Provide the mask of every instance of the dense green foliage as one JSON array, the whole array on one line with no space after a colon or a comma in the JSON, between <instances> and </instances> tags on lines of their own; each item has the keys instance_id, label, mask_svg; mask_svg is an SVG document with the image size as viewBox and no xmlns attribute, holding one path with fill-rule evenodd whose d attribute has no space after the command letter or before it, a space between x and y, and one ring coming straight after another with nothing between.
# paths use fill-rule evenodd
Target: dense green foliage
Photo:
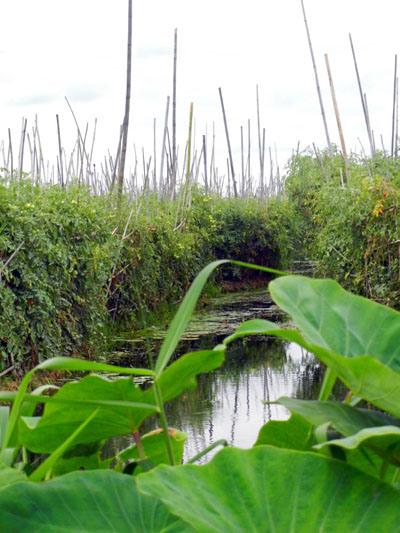
<instances>
[{"instance_id":1,"label":"dense green foliage","mask_svg":"<svg viewBox=\"0 0 400 533\"><path fill-rule=\"evenodd\" d=\"M283 276L270 283L270 291L275 302L290 315L294 328L285 330L275 323L259 319L246 322L213 350L189 353L172 362L172 356L208 277L226 261L216 261L205 268L194 281L171 324L153 369L123 368L71 358L49 359L26 375L17 393L0 392L0 401L13 404L0 409L0 528L6 531L30 531L36 529L75 531L277 531L397 531L400 517L399 471L400 465L400 352L399 348L400 312L349 293L332 280L315 280L299 276ZM181 464L185 434L168 427L164 404L196 384L196 375L218 368L222 364L227 345L249 335L271 335L298 344L314 354L328 367L318 402L283 398L277 401L293 412L288 421L271 421L261 428L257 441L251 450L223 449L207 465ZM30 383L35 372L52 369L96 372L57 388L50 396L46 388L30 392ZM133 436L130 447L107 455L107 441L117 435ZM347 388L343 403L330 397L337 378ZM150 416L159 416L160 429L146 434L142 423ZM131 376L143 376L150 379L149 387L141 388Z\"/></svg>"},{"instance_id":2,"label":"dense green foliage","mask_svg":"<svg viewBox=\"0 0 400 533\"><path fill-rule=\"evenodd\" d=\"M347 184L345 178L344 162L340 155L331 158L323 153L319 159L310 155L300 155L293 158L286 183L288 197L299 216L303 255L317 261L317 275L332 277L338 280L349 289L381 302L398 307L400 299L400 235L399 231L400 215L398 207L400 187L400 166L398 160L377 156L373 159L363 160L355 157L349 161Z\"/></svg>"},{"instance_id":3,"label":"dense green foliage","mask_svg":"<svg viewBox=\"0 0 400 533\"><path fill-rule=\"evenodd\" d=\"M146 324L153 314L159 317L181 298L198 271L214 257L228 257L273 265L283 264L289 260L295 228L288 203L272 201L265 206L256 200L224 199L193 190L190 205L183 209L180 197L175 201L160 201L148 194L131 202L125 199L119 204L109 197L92 195L81 187L62 189L58 186L43 188L27 182L16 183L0 186L0 367L33 365L44 359L58 355L97 354L101 353L104 329L123 325L137 328ZM231 279L240 279L237 268L224 275Z\"/></svg>"}]
</instances>

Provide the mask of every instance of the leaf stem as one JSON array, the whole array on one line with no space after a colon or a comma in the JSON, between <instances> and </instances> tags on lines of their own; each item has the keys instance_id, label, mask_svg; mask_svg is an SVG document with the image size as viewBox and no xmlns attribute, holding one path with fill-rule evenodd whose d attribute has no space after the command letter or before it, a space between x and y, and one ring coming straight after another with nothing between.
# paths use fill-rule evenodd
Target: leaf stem
<instances>
[{"instance_id":1,"label":"leaf stem","mask_svg":"<svg viewBox=\"0 0 400 533\"><path fill-rule=\"evenodd\" d=\"M165 441L168 458L171 465L174 466L175 462L173 452L172 445L169 433L169 428L166 416L164 405L160 388L156 378L154 381L154 391L155 395L156 403L159 409L160 423L163 430Z\"/></svg>"}]
</instances>

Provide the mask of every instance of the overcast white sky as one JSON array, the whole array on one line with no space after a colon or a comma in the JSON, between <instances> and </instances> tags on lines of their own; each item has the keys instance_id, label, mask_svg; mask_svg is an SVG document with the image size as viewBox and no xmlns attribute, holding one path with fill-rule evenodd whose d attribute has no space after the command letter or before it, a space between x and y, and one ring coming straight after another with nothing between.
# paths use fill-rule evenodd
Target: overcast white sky
<instances>
[{"instance_id":1,"label":"overcast white sky","mask_svg":"<svg viewBox=\"0 0 400 533\"><path fill-rule=\"evenodd\" d=\"M256 143L256 112L255 85L259 85L262 122L266 129L267 145L277 145L281 162L288 158L299 140L302 148L313 143L324 146L324 134L299 0L133 0L133 92L130 143L151 153L153 117L157 119L160 142L167 94L172 92L172 52L174 27L178 28L178 110L179 144L184 146L187 128L189 104L194 101L197 139L216 122L217 150L222 162L227 155L217 88L222 87L234 149L239 167L240 125L246 125L248 117L252 120L254 147ZM56 112L60 115L64 146L71 149L75 139L72 128L73 120L63 97L68 96L82 127L98 118L97 155L100 159L108 147L115 152L124 110L127 0L0 0L0 139L6 139L8 126L12 129L14 140L18 142L22 117L26 117L31 128L37 113L46 158L56 160ZM357 136L367 146L363 117L347 33L352 32L364 89L367 94L372 126L377 137L382 133L386 146L390 148L390 135L394 56L400 49L399 35L400 5L399 0L305 0L332 139L338 143L338 138L327 81L323 54L329 54L346 140L349 148L357 148Z\"/></svg>"}]
</instances>

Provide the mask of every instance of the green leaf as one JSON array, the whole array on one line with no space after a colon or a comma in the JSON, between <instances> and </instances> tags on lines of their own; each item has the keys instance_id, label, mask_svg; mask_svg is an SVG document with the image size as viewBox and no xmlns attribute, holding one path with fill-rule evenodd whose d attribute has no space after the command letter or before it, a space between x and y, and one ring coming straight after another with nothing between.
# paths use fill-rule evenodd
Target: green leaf
<instances>
[{"instance_id":1,"label":"green leaf","mask_svg":"<svg viewBox=\"0 0 400 533\"><path fill-rule=\"evenodd\" d=\"M347 387L353 392L354 396L367 400L368 402L400 419L400 374L388 367L378 360L368 356L353 358L344 357L325 350L315 349L314 353L327 365L332 368Z\"/></svg>"},{"instance_id":2,"label":"green leaf","mask_svg":"<svg viewBox=\"0 0 400 533\"><path fill-rule=\"evenodd\" d=\"M345 464L314 453L291 451L265 446L258 446L250 450L224 449L209 463L203 466L185 465L177 467L162 466L138 477L139 487L144 493L161 499L171 511L188 523L197 531L217 532L226 531L272 531L285 533L292 530L298 533L360 531L374 533L378 531L397 531L400 518L400 494L389 486Z\"/></svg>"},{"instance_id":3,"label":"green leaf","mask_svg":"<svg viewBox=\"0 0 400 533\"><path fill-rule=\"evenodd\" d=\"M154 372L147 369L127 368L68 357L59 357L48 359L37 366L25 375L19 387L15 397L8 423L5 437L2 444L2 450L10 446L15 435L21 414L25 411L23 403L26 399L25 396L30 382L34 374L40 370L58 370L81 371L95 371L117 373L129 375L135 375L154 376Z\"/></svg>"},{"instance_id":4,"label":"green leaf","mask_svg":"<svg viewBox=\"0 0 400 533\"><path fill-rule=\"evenodd\" d=\"M197 384L196 380L196 376L202 373L210 372L221 366L224 361L225 353L221 350L203 350L205 351L192 352L182 356L166 368L158 379L158 384L160 388L164 402L170 401L178 396L185 390L195 388ZM154 388L152 387L146 390L143 401L154 402Z\"/></svg>"},{"instance_id":5,"label":"green leaf","mask_svg":"<svg viewBox=\"0 0 400 533\"><path fill-rule=\"evenodd\" d=\"M240 324L233 334L224 339L224 344L228 344L239 338L256 335L262 335L269 334L276 330L281 331L281 327L275 323L262 319L254 319L243 322L241 325Z\"/></svg>"},{"instance_id":6,"label":"green leaf","mask_svg":"<svg viewBox=\"0 0 400 533\"><path fill-rule=\"evenodd\" d=\"M26 481L26 475L21 471L14 468L4 467L3 468L0 462L0 491L6 487L11 485L22 481Z\"/></svg>"},{"instance_id":7,"label":"green leaf","mask_svg":"<svg viewBox=\"0 0 400 533\"><path fill-rule=\"evenodd\" d=\"M314 446L315 449L323 449L333 445L348 450L353 450L359 447L364 446L370 447L379 454L386 457L388 461L392 462L400 466L400 455L399 451L400 437L400 428L395 426L383 426L379 427L374 427L366 428L346 438L334 439Z\"/></svg>"},{"instance_id":8,"label":"green leaf","mask_svg":"<svg viewBox=\"0 0 400 533\"><path fill-rule=\"evenodd\" d=\"M244 267L278 275L285 275L285 273L278 270L238 261L218 260L207 265L196 277L192 283L177 311L169 327L158 356L155 367L155 372L158 379L170 360L187 326L202 291L209 277L216 268L224 264L229 263Z\"/></svg>"},{"instance_id":9,"label":"green leaf","mask_svg":"<svg viewBox=\"0 0 400 533\"><path fill-rule=\"evenodd\" d=\"M4 442L5 438L6 433L10 410L8 406L0 406L0 449L2 448L3 440Z\"/></svg>"},{"instance_id":10,"label":"green leaf","mask_svg":"<svg viewBox=\"0 0 400 533\"><path fill-rule=\"evenodd\" d=\"M88 472L75 472L44 483L25 482L16 484L0 491L0 530L15 533L44 531L48 533L70 532L75 533L91 532L96 533L120 532L157 533L164 531L191 531L179 519L172 515L158 499L144 496L137 491L134 479L129 476L106 471Z\"/></svg>"},{"instance_id":11,"label":"green leaf","mask_svg":"<svg viewBox=\"0 0 400 533\"><path fill-rule=\"evenodd\" d=\"M266 445L271 445L276 447L303 451L311 449L314 443L313 432L313 425L297 414L293 414L287 421L278 421L272 420L267 423L260 429L255 446Z\"/></svg>"},{"instance_id":12,"label":"green leaf","mask_svg":"<svg viewBox=\"0 0 400 533\"><path fill-rule=\"evenodd\" d=\"M285 397L281 397L275 402L284 406L292 412L302 417L315 426L319 426L326 423L330 423L337 431L346 436L351 435L365 428L369 428L377 426L400 425L399 421L385 414L376 411L358 408L335 401L311 401L301 400Z\"/></svg>"},{"instance_id":13,"label":"green leaf","mask_svg":"<svg viewBox=\"0 0 400 533\"><path fill-rule=\"evenodd\" d=\"M276 279L270 283L269 288L274 301L285 311L289 313L294 322L301 332L306 342L341 355L352 357L369 355L378 359L395 370L400 370L400 313L392 309L362 297L354 295L341 288L339 284L331 280L319 280L298 276L287 276Z\"/></svg>"},{"instance_id":14,"label":"green leaf","mask_svg":"<svg viewBox=\"0 0 400 533\"><path fill-rule=\"evenodd\" d=\"M153 465L165 464L169 464L168 454L165 445L165 439L162 429L156 429L151 432L146 434L141 437L141 441L143 446L146 457ZM187 440L187 434L172 428L169 428L169 434L173 452L175 464L180 464L182 461L185 441ZM125 461L131 459L136 460L140 459L136 445L132 445L119 453L117 457Z\"/></svg>"},{"instance_id":15,"label":"green leaf","mask_svg":"<svg viewBox=\"0 0 400 533\"><path fill-rule=\"evenodd\" d=\"M19 430L20 443L28 449L36 453L50 453L60 446L79 426L93 411L93 402L98 406L98 414L77 437L74 444L97 442L114 436L125 435L137 429L146 417L157 412L157 407L145 401L150 397L128 378L109 379L101 376L89 375L79 381L67 383L54 395L53 400L46 404L43 415L37 423L31 418L21 418ZM74 401L74 407L66 407L65 402Z\"/></svg>"},{"instance_id":16,"label":"green leaf","mask_svg":"<svg viewBox=\"0 0 400 533\"><path fill-rule=\"evenodd\" d=\"M219 260L208 264L196 277L192 283L177 311L168 329L167 333L160 350L155 367L155 372L158 379L170 360L191 317L202 290L212 272L219 266L228 262L227 260Z\"/></svg>"},{"instance_id":17,"label":"green leaf","mask_svg":"<svg viewBox=\"0 0 400 533\"><path fill-rule=\"evenodd\" d=\"M75 430L69 437L64 440L62 444L47 457L32 473L29 477L31 481L40 481L50 472L57 462L62 456L72 445L76 443L77 438L88 425L94 418L97 414L97 410L91 413Z\"/></svg>"}]
</instances>

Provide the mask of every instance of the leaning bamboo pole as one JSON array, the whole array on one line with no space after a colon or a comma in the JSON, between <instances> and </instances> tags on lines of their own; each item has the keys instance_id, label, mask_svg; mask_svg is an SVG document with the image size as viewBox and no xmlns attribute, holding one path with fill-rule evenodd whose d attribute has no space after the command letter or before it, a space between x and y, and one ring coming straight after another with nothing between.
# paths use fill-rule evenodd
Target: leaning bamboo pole
<instances>
[{"instance_id":1,"label":"leaning bamboo pole","mask_svg":"<svg viewBox=\"0 0 400 533\"><path fill-rule=\"evenodd\" d=\"M232 180L234 195L236 198L238 195L237 188L235 178L235 174L231 147L227 122L222 92L221 88L219 88L219 93L224 124L225 130L228 149L229 160L230 166L230 173Z\"/></svg>"},{"instance_id":2,"label":"leaning bamboo pole","mask_svg":"<svg viewBox=\"0 0 400 533\"><path fill-rule=\"evenodd\" d=\"M340 140L342 152L343 157L345 165L345 178L347 183L348 177L348 159L345 141L340 116L334 85L329 62L328 54L325 54L325 61L328 75L331 94L337 124Z\"/></svg>"},{"instance_id":3,"label":"leaning bamboo pole","mask_svg":"<svg viewBox=\"0 0 400 533\"><path fill-rule=\"evenodd\" d=\"M332 148L328 129L325 111L320 86L318 73L314 53L310 33L307 18L303 0L301 0L301 4L303 13L304 20L307 36L311 58L314 72L316 86L320 107L324 128L328 150L330 155L332 155Z\"/></svg>"},{"instance_id":4,"label":"leaning bamboo pole","mask_svg":"<svg viewBox=\"0 0 400 533\"><path fill-rule=\"evenodd\" d=\"M374 147L371 130L367 109L366 108L365 99L362 87L361 80L359 72L357 60L351 34L349 32L349 38L353 59L357 80L363 111L367 132L368 137L370 146L371 154L373 156L375 152Z\"/></svg>"}]
</instances>

